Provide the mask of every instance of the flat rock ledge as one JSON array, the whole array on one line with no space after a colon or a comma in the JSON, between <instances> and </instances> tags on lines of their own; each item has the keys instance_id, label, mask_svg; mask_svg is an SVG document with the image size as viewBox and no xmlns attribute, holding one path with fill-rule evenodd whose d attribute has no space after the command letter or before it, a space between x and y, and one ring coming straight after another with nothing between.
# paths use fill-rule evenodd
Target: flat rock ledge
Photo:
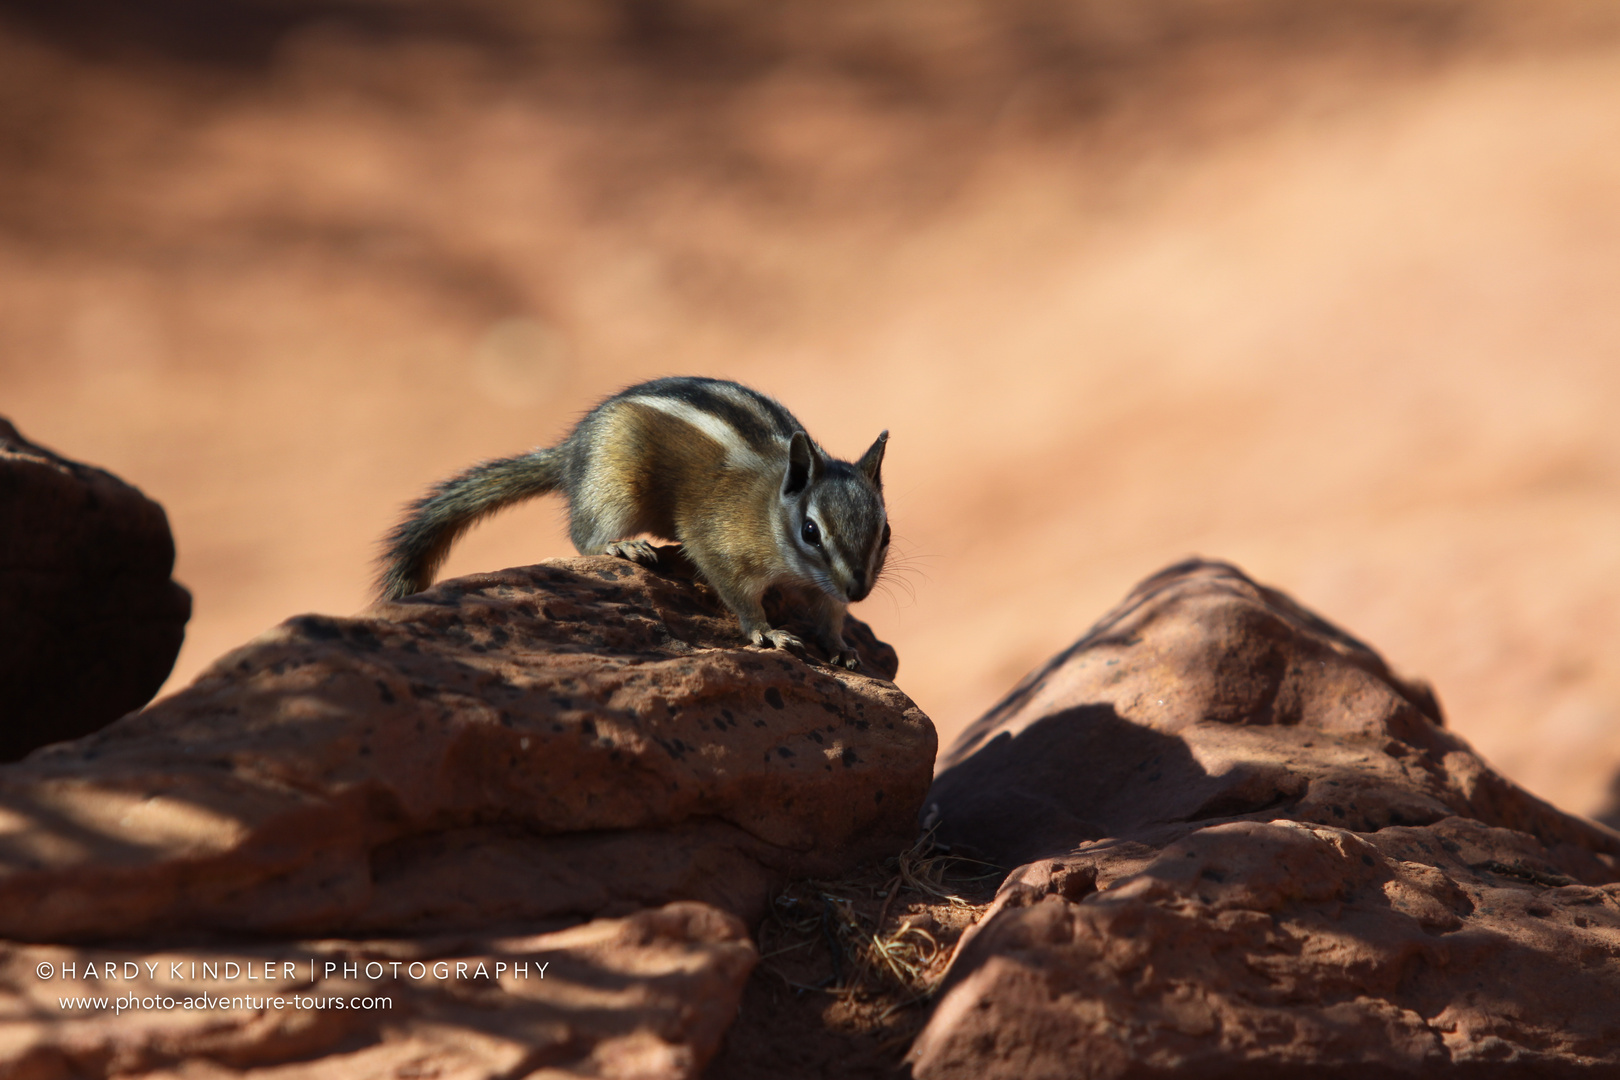
<instances>
[{"instance_id":1,"label":"flat rock ledge","mask_svg":"<svg viewBox=\"0 0 1620 1080\"><path fill-rule=\"evenodd\" d=\"M963 938L934 1013L908 1058L918 1080L1164 1077L1583 1077L1620 1075L1620 834L1545 804L1501 777L1444 726L1428 689L1397 678L1372 650L1228 565L1193 561L1158 574L971 728L945 757L923 818L942 840L1013 868L986 916Z\"/></svg>"},{"instance_id":2,"label":"flat rock ledge","mask_svg":"<svg viewBox=\"0 0 1620 1080\"><path fill-rule=\"evenodd\" d=\"M16 760L41 745L82 736L147 703L170 674L191 612L190 593L170 578L176 552L163 508L108 471L65 458L24 438L10 422L0 418L0 702L0 761Z\"/></svg>"},{"instance_id":3,"label":"flat rock ledge","mask_svg":"<svg viewBox=\"0 0 1620 1080\"><path fill-rule=\"evenodd\" d=\"M735 619L669 550L658 572L609 557L567 559L456 580L350 618L298 616L219 660L188 688L91 736L0 768L0 937L56 943L163 936L416 934L625 914L679 900L699 901L754 921L774 886L792 877L835 874L910 844L937 747L931 722L893 685L894 653L852 620L864 668L858 673L743 644Z\"/></svg>"}]
</instances>

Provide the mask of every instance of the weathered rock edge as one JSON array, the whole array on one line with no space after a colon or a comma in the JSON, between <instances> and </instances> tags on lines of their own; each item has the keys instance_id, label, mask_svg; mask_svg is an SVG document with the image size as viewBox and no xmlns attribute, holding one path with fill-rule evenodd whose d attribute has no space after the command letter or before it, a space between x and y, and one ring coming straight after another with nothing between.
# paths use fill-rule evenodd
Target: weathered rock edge
<instances>
[{"instance_id":1,"label":"weathered rock edge","mask_svg":"<svg viewBox=\"0 0 1620 1080\"><path fill-rule=\"evenodd\" d=\"M15 760L43 744L82 736L147 703L170 674L192 609L189 593L170 578L176 552L163 508L111 473L67 459L26 440L9 421L0 418L0 703L0 761Z\"/></svg>"},{"instance_id":2,"label":"weathered rock edge","mask_svg":"<svg viewBox=\"0 0 1620 1080\"><path fill-rule=\"evenodd\" d=\"M772 886L786 877L836 873L909 844L937 745L931 722L890 681L742 645L735 618L673 559L662 574L609 557L569 559L461 579L351 618L298 616L220 659L187 689L82 741L51 748L0 772L0 936L33 941L66 941L184 931L320 934L391 933L616 914L677 899L703 900L752 920ZM893 675L894 654L858 622L850 628L866 670Z\"/></svg>"},{"instance_id":3,"label":"weathered rock edge","mask_svg":"<svg viewBox=\"0 0 1620 1080\"><path fill-rule=\"evenodd\" d=\"M1490 770L1461 740L1441 727L1432 693L1394 677L1373 651L1228 565L1190 561L1148 579L1086 636L1030 678L952 747L928 803L940 837L1014 866L989 913L961 943L939 1005L910 1056L918 1080L1059 1077L1583 1076L1620 1074L1620 834L1552 808Z\"/></svg>"}]
</instances>

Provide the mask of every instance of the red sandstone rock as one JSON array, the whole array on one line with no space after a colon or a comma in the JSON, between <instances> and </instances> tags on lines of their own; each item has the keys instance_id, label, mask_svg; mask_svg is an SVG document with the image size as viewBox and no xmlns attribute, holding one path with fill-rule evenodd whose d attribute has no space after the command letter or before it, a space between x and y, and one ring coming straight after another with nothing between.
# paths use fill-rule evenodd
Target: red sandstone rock
<instances>
[{"instance_id":1,"label":"red sandstone rock","mask_svg":"<svg viewBox=\"0 0 1620 1080\"><path fill-rule=\"evenodd\" d=\"M180 647L190 610L190 594L170 579L175 549L163 509L109 472L67 460L24 439L10 423L0 418L0 703L0 761L14 760L41 745L86 734L147 703L168 676Z\"/></svg>"},{"instance_id":2,"label":"red sandstone rock","mask_svg":"<svg viewBox=\"0 0 1620 1080\"><path fill-rule=\"evenodd\" d=\"M850 627L869 676L744 646L734 618L703 585L600 556L464 578L353 618L297 617L220 660L188 689L95 735L0 770L0 936L54 942L192 930L306 934L399 933L631 911L675 899L701 899L752 919L773 883L791 875L831 874L909 844L935 755L932 724L890 681L894 655L858 623Z\"/></svg>"},{"instance_id":3,"label":"red sandstone rock","mask_svg":"<svg viewBox=\"0 0 1620 1080\"><path fill-rule=\"evenodd\" d=\"M945 839L1017 868L956 956L942 999L910 1057L920 1080L1063 1077L1584 1076L1620 1071L1620 835L1549 806L1501 778L1441 725L1432 694L1395 678L1374 652L1227 565L1191 562L1161 573L975 725L948 755L925 812Z\"/></svg>"},{"instance_id":4,"label":"red sandstone rock","mask_svg":"<svg viewBox=\"0 0 1620 1080\"><path fill-rule=\"evenodd\" d=\"M286 942L218 947L83 949L35 945L0 946L0 1075L40 1080L121 1076L260 1077L295 1075L336 1080L367 1076L584 1076L622 1080L684 1080L697 1076L721 1043L757 955L738 919L700 904L682 903L549 933L500 938L485 934L412 940Z\"/></svg>"}]
</instances>

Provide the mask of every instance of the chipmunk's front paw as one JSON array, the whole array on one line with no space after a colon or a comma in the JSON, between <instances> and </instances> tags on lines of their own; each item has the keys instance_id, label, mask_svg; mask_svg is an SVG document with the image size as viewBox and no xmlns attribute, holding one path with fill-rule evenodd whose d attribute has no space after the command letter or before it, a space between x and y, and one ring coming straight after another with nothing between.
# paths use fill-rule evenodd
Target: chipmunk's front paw
<instances>
[{"instance_id":1,"label":"chipmunk's front paw","mask_svg":"<svg viewBox=\"0 0 1620 1080\"><path fill-rule=\"evenodd\" d=\"M801 639L787 631L778 629L756 629L749 634L752 644L768 648L773 647L803 653L805 649L805 644Z\"/></svg>"},{"instance_id":2,"label":"chipmunk's front paw","mask_svg":"<svg viewBox=\"0 0 1620 1080\"><path fill-rule=\"evenodd\" d=\"M850 670L858 670L860 666L860 659L854 650L847 647L841 647L830 651L830 663L835 666L840 666Z\"/></svg>"},{"instance_id":3,"label":"chipmunk's front paw","mask_svg":"<svg viewBox=\"0 0 1620 1080\"><path fill-rule=\"evenodd\" d=\"M658 552L649 541L640 539L610 542L604 549L605 554L625 559L649 567L657 566L659 559Z\"/></svg>"}]
</instances>

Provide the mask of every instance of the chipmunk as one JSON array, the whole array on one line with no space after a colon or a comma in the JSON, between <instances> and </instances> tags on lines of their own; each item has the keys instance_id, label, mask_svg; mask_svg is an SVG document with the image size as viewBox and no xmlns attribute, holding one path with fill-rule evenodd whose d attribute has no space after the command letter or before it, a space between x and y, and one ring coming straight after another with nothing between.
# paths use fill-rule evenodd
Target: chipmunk
<instances>
[{"instance_id":1,"label":"chipmunk","mask_svg":"<svg viewBox=\"0 0 1620 1080\"><path fill-rule=\"evenodd\" d=\"M809 610L817 643L835 663L853 669L859 664L841 636L848 604L868 596L883 568L890 540L880 472L889 433L884 430L856 464L829 457L780 403L733 381L673 376L631 386L599 403L559 444L522 455L484 462L431 488L388 535L377 584L380 600L396 599L427 588L458 536L480 519L512 503L558 490L568 498L571 537L580 554L611 554L648 566L657 562L656 550L638 533L679 541L687 557L740 621L742 632L753 645L803 650L803 641L767 622L761 599L772 585L787 589Z\"/></svg>"}]
</instances>

